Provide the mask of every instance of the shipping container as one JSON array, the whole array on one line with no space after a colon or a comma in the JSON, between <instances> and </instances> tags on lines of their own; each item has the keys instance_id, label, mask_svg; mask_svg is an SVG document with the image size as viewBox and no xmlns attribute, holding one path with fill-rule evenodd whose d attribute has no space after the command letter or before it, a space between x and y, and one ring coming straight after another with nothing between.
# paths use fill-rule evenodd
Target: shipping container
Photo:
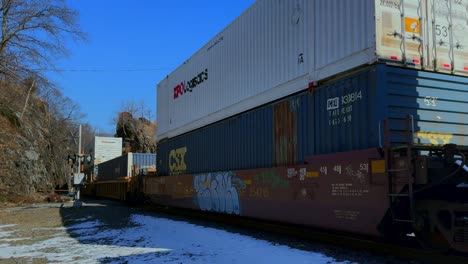
<instances>
[{"instance_id":1,"label":"shipping container","mask_svg":"<svg viewBox=\"0 0 468 264\"><path fill-rule=\"evenodd\" d=\"M156 154L146 153L129 153L104 162L103 162L98 165L98 175L95 179L99 181L116 180L120 178L129 177L133 177L139 175L146 175L152 172L156 172Z\"/></svg>"},{"instance_id":2,"label":"shipping container","mask_svg":"<svg viewBox=\"0 0 468 264\"><path fill-rule=\"evenodd\" d=\"M407 68L443 72L449 74L468 75L468 1L450 0L301 0L293 1L271 0L257 0L253 5L185 62L158 84L157 94L158 122L158 139L171 138L301 91L309 86L360 66L380 61Z\"/></svg>"},{"instance_id":3,"label":"shipping container","mask_svg":"<svg viewBox=\"0 0 468 264\"><path fill-rule=\"evenodd\" d=\"M84 148L84 153L90 155L91 155L91 162L84 162L84 168L87 172L91 171L101 163L114 158L122 155L122 138L112 137L103 137L95 136L91 142Z\"/></svg>"},{"instance_id":4,"label":"shipping container","mask_svg":"<svg viewBox=\"0 0 468 264\"><path fill-rule=\"evenodd\" d=\"M392 146L407 142L408 131L415 143L442 145L450 143L468 146L468 78L378 64L366 67L327 81L313 89L309 89L179 136L158 142L158 171L160 175L185 174L271 167L304 164L307 156L382 147L387 137Z\"/></svg>"},{"instance_id":5,"label":"shipping container","mask_svg":"<svg viewBox=\"0 0 468 264\"><path fill-rule=\"evenodd\" d=\"M468 78L421 71L389 67L380 65L366 69L348 77L326 83L314 93L315 101L315 154L322 154L383 146L387 133L390 144L397 145L407 142L408 131L414 143L441 145L451 143L468 146ZM388 120L386 129L384 123Z\"/></svg>"}]
</instances>

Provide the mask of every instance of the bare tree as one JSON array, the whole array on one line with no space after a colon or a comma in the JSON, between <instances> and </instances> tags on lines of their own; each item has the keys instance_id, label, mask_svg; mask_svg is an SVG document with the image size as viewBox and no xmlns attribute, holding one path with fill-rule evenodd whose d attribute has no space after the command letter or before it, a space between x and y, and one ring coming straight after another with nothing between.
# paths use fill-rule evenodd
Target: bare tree
<instances>
[{"instance_id":1,"label":"bare tree","mask_svg":"<svg viewBox=\"0 0 468 264\"><path fill-rule=\"evenodd\" d=\"M131 115L135 117L137 116L139 111L139 107L135 101L133 100L128 100L121 102L120 112L127 112L131 114Z\"/></svg>"},{"instance_id":2,"label":"bare tree","mask_svg":"<svg viewBox=\"0 0 468 264\"><path fill-rule=\"evenodd\" d=\"M140 117L145 117L146 111L147 106L146 105L144 100L142 99L141 99L138 104L138 113Z\"/></svg>"},{"instance_id":3,"label":"bare tree","mask_svg":"<svg viewBox=\"0 0 468 264\"><path fill-rule=\"evenodd\" d=\"M0 72L4 75L18 74L29 75L36 70L40 70L46 68L53 68L53 60L61 56L65 56L69 53L64 44L66 39L71 38L75 40L84 40L87 36L81 31L77 22L78 16L77 11L67 7L64 0L0 0L0 21L1 25L0 48Z\"/></svg>"},{"instance_id":4,"label":"bare tree","mask_svg":"<svg viewBox=\"0 0 468 264\"><path fill-rule=\"evenodd\" d=\"M153 112L143 99L141 99L138 103L131 99L129 99L121 102L120 107L113 119L111 120L111 124L115 125L119 121L119 117L120 113L125 112L129 113L135 118L143 118L149 121L155 121L151 119L155 116Z\"/></svg>"}]
</instances>

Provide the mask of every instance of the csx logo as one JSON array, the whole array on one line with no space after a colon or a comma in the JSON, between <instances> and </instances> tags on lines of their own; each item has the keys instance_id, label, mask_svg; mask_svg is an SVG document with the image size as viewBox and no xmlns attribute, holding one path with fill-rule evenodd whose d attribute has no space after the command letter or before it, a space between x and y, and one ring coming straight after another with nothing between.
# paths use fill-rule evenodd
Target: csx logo
<instances>
[{"instance_id":1,"label":"csx logo","mask_svg":"<svg viewBox=\"0 0 468 264\"><path fill-rule=\"evenodd\" d=\"M187 149L188 148L184 147L182 148L171 150L171 151L169 155L169 169L172 175L173 174L181 173L186 172L187 168L185 161L185 156L187 152Z\"/></svg>"}]
</instances>

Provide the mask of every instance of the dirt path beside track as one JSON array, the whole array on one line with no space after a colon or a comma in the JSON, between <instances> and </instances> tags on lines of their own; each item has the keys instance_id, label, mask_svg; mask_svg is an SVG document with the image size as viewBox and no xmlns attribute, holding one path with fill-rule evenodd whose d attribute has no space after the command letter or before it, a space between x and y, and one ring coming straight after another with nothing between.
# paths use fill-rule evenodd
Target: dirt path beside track
<instances>
[{"instance_id":1,"label":"dirt path beside track","mask_svg":"<svg viewBox=\"0 0 468 264\"><path fill-rule=\"evenodd\" d=\"M99 219L99 224L95 232L99 232L99 228L114 229L129 227L128 217L132 214L140 210L117 203L106 201L100 201L96 203L90 202L86 202L84 207L80 208L74 208L72 202L60 203L44 203L18 207L6 208L0 208L0 264L9 263L38 263L65 262L70 260L79 262L81 256L67 256L67 246L74 247L84 243L75 239L79 236L70 231L68 227L80 224L93 219ZM52 259L44 258L42 253L54 253ZM31 252L35 250L36 248L38 252ZM71 252L75 249L70 249Z\"/></svg>"}]
</instances>

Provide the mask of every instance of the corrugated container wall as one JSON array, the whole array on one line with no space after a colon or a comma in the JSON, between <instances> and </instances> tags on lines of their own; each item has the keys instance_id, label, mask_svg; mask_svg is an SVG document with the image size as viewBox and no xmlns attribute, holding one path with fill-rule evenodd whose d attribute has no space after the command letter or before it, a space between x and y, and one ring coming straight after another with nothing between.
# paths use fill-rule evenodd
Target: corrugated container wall
<instances>
[{"instance_id":1,"label":"corrugated container wall","mask_svg":"<svg viewBox=\"0 0 468 264\"><path fill-rule=\"evenodd\" d=\"M437 145L452 143L468 146L468 78L385 66L380 65L356 73L348 77L327 83L315 91L315 154L322 154L383 146L385 141L384 120L388 118L388 127L389 143L394 145L407 143L409 131L412 142Z\"/></svg>"},{"instance_id":2,"label":"corrugated container wall","mask_svg":"<svg viewBox=\"0 0 468 264\"><path fill-rule=\"evenodd\" d=\"M375 7L372 0L313 0L313 9L307 14L314 18L313 23L308 31L312 36L313 42L308 44L308 48L312 50L314 63L312 71L310 73L311 79L318 81L365 64L371 63L377 60L376 53L376 40L375 38L376 26L374 17L375 13Z\"/></svg>"},{"instance_id":3,"label":"corrugated container wall","mask_svg":"<svg viewBox=\"0 0 468 264\"><path fill-rule=\"evenodd\" d=\"M307 15L312 2L308 0L287 1L279 0L270 0L266 1L257 1L227 28L221 32L158 85L158 139L176 136L186 132L223 119L298 91L306 87L308 82L307 75L309 71L313 50L308 47L310 35L307 30L311 17Z\"/></svg>"},{"instance_id":4,"label":"corrugated container wall","mask_svg":"<svg viewBox=\"0 0 468 264\"><path fill-rule=\"evenodd\" d=\"M138 175L139 174L143 174L145 175L150 172L156 172L156 154L150 153L131 153L133 157L132 159L133 161L133 168L134 174Z\"/></svg>"},{"instance_id":5,"label":"corrugated container wall","mask_svg":"<svg viewBox=\"0 0 468 264\"><path fill-rule=\"evenodd\" d=\"M314 8L311 13L315 19L313 24L314 32L314 44L308 46L314 49L315 61L311 74L314 80L318 81L343 72L360 65L371 63L377 60L399 66L468 76L468 38L465 34L468 30L468 2L456 0L349 0L313 0Z\"/></svg>"},{"instance_id":6,"label":"corrugated container wall","mask_svg":"<svg viewBox=\"0 0 468 264\"><path fill-rule=\"evenodd\" d=\"M197 172L222 170L228 167L234 169L264 167L272 167L273 151L272 145L273 139L273 132L272 108L267 106L242 114L232 117L228 119L166 141L160 141L157 146L158 158L158 173L162 175L174 174L190 172Z\"/></svg>"},{"instance_id":7,"label":"corrugated container wall","mask_svg":"<svg viewBox=\"0 0 468 264\"><path fill-rule=\"evenodd\" d=\"M187 173L197 173L303 164L307 157L315 155L372 148L377 148L385 143L384 120L388 119L388 132L390 144L396 145L405 143L410 130L413 142L438 145L450 143L468 146L468 78L381 65L368 67L328 81L308 92L301 92L202 128L168 140L160 141L158 145L158 171L160 175ZM407 127L407 117L414 121Z\"/></svg>"},{"instance_id":8,"label":"corrugated container wall","mask_svg":"<svg viewBox=\"0 0 468 264\"><path fill-rule=\"evenodd\" d=\"M128 154L103 162L98 165L98 176L96 179L100 181L115 180L119 178L126 177L131 177L139 175L145 175L151 172L155 172L156 168L156 154L144 153L128 153Z\"/></svg>"},{"instance_id":9,"label":"corrugated container wall","mask_svg":"<svg viewBox=\"0 0 468 264\"><path fill-rule=\"evenodd\" d=\"M399 63L405 66L428 70L434 70L442 72L464 75L468 75L468 38L466 34L468 27L468 2L456 0L386 0L384 1L376 1L376 29L377 53L380 58Z\"/></svg>"},{"instance_id":10,"label":"corrugated container wall","mask_svg":"<svg viewBox=\"0 0 468 264\"><path fill-rule=\"evenodd\" d=\"M462 75L468 75L468 1L449 0L297 0L258 0L229 26L217 35L158 85L157 103L158 111L158 139L171 138L306 89L310 83L316 83L362 66L380 61L403 67Z\"/></svg>"},{"instance_id":11,"label":"corrugated container wall","mask_svg":"<svg viewBox=\"0 0 468 264\"><path fill-rule=\"evenodd\" d=\"M233 170L279 166L300 163L304 163L304 157L313 153L314 136L313 97L307 93L301 93L263 106L191 132L168 140L158 142L158 173L162 175L192 173L198 173L212 171Z\"/></svg>"},{"instance_id":12,"label":"corrugated container wall","mask_svg":"<svg viewBox=\"0 0 468 264\"><path fill-rule=\"evenodd\" d=\"M129 163L129 155L122 155L122 156L115 158L99 164L97 169L98 173L94 180L102 181L115 180L118 178L129 176L130 173L129 168L130 168Z\"/></svg>"}]
</instances>

